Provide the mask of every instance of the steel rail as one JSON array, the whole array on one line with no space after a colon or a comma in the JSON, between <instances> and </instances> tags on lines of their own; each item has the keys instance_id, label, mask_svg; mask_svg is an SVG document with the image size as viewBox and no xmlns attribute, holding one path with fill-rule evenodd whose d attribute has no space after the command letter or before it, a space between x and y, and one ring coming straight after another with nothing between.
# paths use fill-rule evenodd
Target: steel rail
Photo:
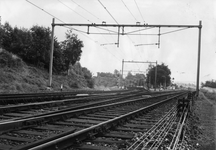
<instances>
[{"instance_id":1,"label":"steel rail","mask_svg":"<svg viewBox=\"0 0 216 150\"><path fill-rule=\"evenodd\" d=\"M49 104L54 105L55 103L55 106L59 104L63 104L65 105L69 103L77 102L82 103L86 102L90 102L91 103L87 103L78 105L78 104L72 107L70 106L68 106L68 108L61 109L56 111L45 113L32 116L21 117L4 120L0 120L0 122L10 121L14 120L23 119L34 117L43 116L41 115L47 114L45 115L51 114L67 111L81 109L89 107L91 107L99 105L103 105L119 101L125 98L137 97L141 95L143 95L143 93L134 93L136 94L124 95L112 95L104 97L105 96L98 96L76 99L69 99L58 101L45 102L37 103L25 104L17 106L12 106L0 107L0 111L4 111L6 109L13 109L11 110L15 111L15 109L23 110L24 108L28 109L32 107L30 106L37 107L40 105L45 105ZM99 101L94 101L97 100L100 99ZM91 102L92 101L94 102Z\"/></svg>"},{"instance_id":2,"label":"steel rail","mask_svg":"<svg viewBox=\"0 0 216 150\"><path fill-rule=\"evenodd\" d=\"M149 149L150 150L154 149L158 149L161 144L164 140L164 139L171 129L173 125L174 121L175 122L176 117L175 114L176 114L175 112L173 116L171 116L171 119L170 117L169 122L167 122L165 127L163 131L162 129L162 133L161 131L158 138L157 136L157 140L156 138L155 141L151 146Z\"/></svg>"},{"instance_id":3,"label":"steel rail","mask_svg":"<svg viewBox=\"0 0 216 150\"><path fill-rule=\"evenodd\" d=\"M77 115L90 112L95 109L101 110L107 108L113 107L117 107L123 105L129 104L130 103L139 102L145 100L150 100L162 97L163 96L165 97L170 94L166 94L158 96L157 96L145 99L146 98L137 98L132 100L128 100L123 102L118 102L110 104L108 104L100 106L95 106L87 108L84 108L76 110L70 110L59 112L44 114L31 117L27 118L14 120L2 122L0 122L0 132L6 131L10 129L17 128L37 123L38 122L48 122L48 121L53 119L56 120L57 118L61 118L66 115L67 117L71 117ZM172 95L174 95L173 93Z\"/></svg>"},{"instance_id":4,"label":"steel rail","mask_svg":"<svg viewBox=\"0 0 216 150\"><path fill-rule=\"evenodd\" d=\"M62 92L54 93L48 93L46 96L44 92L43 95L35 93L34 94L26 95L18 95L14 94L6 96L1 97L0 95L0 104L4 105L21 103L36 102L56 100L60 100L70 98L78 98L83 97L98 96L102 95L105 96L123 94L131 93L136 92L138 92L138 90L131 90L123 91L119 90L119 91L110 92L110 91L105 92L101 91L93 92L90 93L90 91L86 93L79 92L77 93Z\"/></svg>"},{"instance_id":5,"label":"steel rail","mask_svg":"<svg viewBox=\"0 0 216 150\"><path fill-rule=\"evenodd\" d=\"M179 142L180 136L182 132L183 127L188 114L188 110L185 110L185 111L183 115L183 119L181 123L180 127L178 131L178 133L173 146L172 149L172 150L176 150L178 142Z\"/></svg>"},{"instance_id":6,"label":"steel rail","mask_svg":"<svg viewBox=\"0 0 216 150\"><path fill-rule=\"evenodd\" d=\"M62 149L68 147L68 146L84 139L89 136L93 136L100 132L104 130L107 130L112 127L118 124L124 120L126 120L135 116L138 114L143 113L143 112L158 106L174 99L180 97L186 93L182 93L175 96L173 96L170 98L166 98L166 99L161 101L139 109L120 116L109 120L98 124L85 129L79 131L62 137L45 143L43 143L37 146L28 149L32 150L47 149L45 150L53 149L51 150L58 149Z\"/></svg>"},{"instance_id":7,"label":"steel rail","mask_svg":"<svg viewBox=\"0 0 216 150\"><path fill-rule=\"evenodd\" d=\"M0 99L15 98L22 97L20 98L27 97L37 97L42 96L40 97L46 96L44 97L49 96L59 96L63 95L65 96L69 95L84 94L95 94L104 93L102 94L109 93L114 93L127 92L131 92L131 90L114 90L110 91L94 90L75 90L73 91L69 91L49 92L33 93L13 93L3 94L5 93L0 94Z\"/></svg>"},{"instance_id":8,"label":"steel rail","mask_svg":"<svg viewBox=\"0 0 216 150\"><path fill-rule=\"evenodd\" d=\"M173 108L162 118L152 127L146 132L139 137L138 136L138 140L131 145L127 150L133 150L139 147L142 142L143 141L147 139L148 137L148 135L152 134L164 121L164 119L168 117L173 110L175 108Z\"/></svg>"},{"instance_id":9,"label":"steel rail","mask_svg":"<svg viewBox=\"0 0 216 150\"><path fill-rule=\"evenodd\" d=\"M34 106L37 107L41 105L47 105L52 104L52 105L56 104L58 105L63 103L74 102L80 102L80 103L82 102L104 98L109 99L107 98L112 98L124 96L126 95L94 95L92 96L76 96L75 98L71 99L72 98L68 99L63 99L62 101L62 99L47 101L38 102L26 103L25 104L21 103L19 106L19 104L11 105L6 105L0 106L0 113L6 110L11 109L9 110L13 111L17 109L21 109L22 110L27 107L27 108L34 107Z\"/></svg>"},{"instance_id":10,"label":"steel rail","mask_svg":"<svg viewBox=\"0 0 216 150\"><path fill-rule=\"evenodd\" d=\"M154 141L154 142L149 149L155 148L156 143L157 145L158 139L160 139L161 138L163 133L168 129L169 129L170 126L174 120L175 117L173 116L170 117L172 118L168 118L166 123L165 121L158 129L157 127L158 131L157 129L156 131L151 137L149 141L155 140ZM148 144L149 143L145 143L144 148L143 146L143 150Z\"/></svg>"},{"instance_id":11,"label":"steel rail","mask_svg":"<svg viewBox=\"0 0 216 150\"><path fill-rule=\"evenodd\" d=\"M171 142L169 147L171 148L171 146L172 148L175 143L177 136L178 136L178 132L181 126L181 122L184 116L183 114L185 111L185 107L182 114L180 117L178 123L177 121L177 126L175 132L173 136L173 138Z\"/></svg>"},{"instance_id":12,"label":"steel rail","mask_svg":"<svg viewBox=\"0 0 216 150\"><path fill-rule=\"evenodd\" d=\"M141 138L137 141L130 147L126 150L134 149L133 150L139 149L141 146L143 150L147 145L148 145L150 141L152 141L155 136L161 133L161 129L172 121L172 116L173 116L172 114L175 108L173 108L160 120L149 130L144 134L142 136L142 138ZM171 115L171 119L170 117Z\"/></svg>"}]
</instances>

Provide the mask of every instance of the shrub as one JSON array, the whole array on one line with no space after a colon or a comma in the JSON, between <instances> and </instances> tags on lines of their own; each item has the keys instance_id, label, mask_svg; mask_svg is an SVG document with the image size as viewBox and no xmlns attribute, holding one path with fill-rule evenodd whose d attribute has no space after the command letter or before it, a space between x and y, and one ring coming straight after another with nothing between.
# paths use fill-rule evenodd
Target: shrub
<instances>
[{"instance_id":1,"label":"shrub","mask_svg":"<svg viewBox=\"0 0 216 150\"><path fill-rule=\"evenodd\" d=\"M7 51L3 50L1 51L0 52L0 66L3 67L11 67L9 68L17 67L15 68L23 66L23 62L22 59L21 59L17 56Z\"/></svg>"}]
</instances>

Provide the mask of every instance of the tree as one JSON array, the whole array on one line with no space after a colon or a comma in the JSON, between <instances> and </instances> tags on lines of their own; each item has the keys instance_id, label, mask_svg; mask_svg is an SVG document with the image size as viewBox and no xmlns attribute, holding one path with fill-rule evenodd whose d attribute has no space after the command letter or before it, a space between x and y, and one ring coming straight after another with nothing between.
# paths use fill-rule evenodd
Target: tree
<instances>
[{"instance_id":1,"label":"tree","mask_svg":"<svg viewBox=\"0 0 216 150\"><path fill-rule=\"evenodd\" d=\"M157 65L157 75L156 79L157 77L156 82L157 86L160 85L166 85L166 86L170 85L171 81L170 78L171 80L170 74L171 76L171 72L169 68L163 63L161 65ZM148 72L147 75L147 83L149 83L153 85L154 85L155 81L155 66L153 67L151 67Z\"/></svg>"},{"instance_id":2,"label":"tree","mask_svg":"<svg viewBox=\"0 0 216 150\"><path fill-rule=\"evenodd\" d=\"M42 67L48 69L49 67L49 57L50 52L51 38L50 34L51 34L50 28L46 28L41 26L34 25L30 30L32 38L32 41L31 46L28 52L29 59L30 63L34 64L39 67Z\"/></svg>"},{"instance_id":3,"label":"tree","mask_svg":"<svg viewBox=\"0 0 216 150\"><path fill-rule=\"evenodd\" d=\"M18 29L20 28L15 27L13 30L12 39L13 39L11 43L10 50L13 53L21 57L22 57L22 59L26 61L29 57L27 52L30 50L30 45L32 42L32 38L31 34L29 30L24 28Z\"/></svg>"},{"instance_id":4,"label":"tree","mask_svg":"<svg viewBox=\"0 0 216 150\"><path fill-rule=\"evenodd\" d=\"M114 72L114 76L117 78L121 78L122 75L121 74L118 70L115 69Z\"/></svg>"},{"instance_id":5,"label":"tree","mask_svg":"<svg viewBox=\"0 0 216 150\"><path fill-rule=\"evenodd\" d=\"M216 88L216 81L212 80L211 81L207 81L204 83L202 83L202 87L205 87Z\"/></svg>"},{"instance_id":6,"label":"tree","mask_svg":"<svg viewBox=\"0 0 216 150\"><path fill-rule=\"evenodd\" d=\"M94 86L94 81L92 77L92 73L86 68L84 67L83 66L82 71L84 75L85 80L87 81L87 85L89 88L93 88Z\"/></svg>"},{"instance_id":7,"label":"tree","mask_svg":"<svg viewBox=\"0 0 216 150\"><path fill-rule=\"evenodd\" d=\"M126 86L144 86L145 75L143 74L138 74L132 75L131 71L130 73L129 71L125 79Z\"/></svg>"},{"instance_id":8,"label":"tree","mask_svg":"<svg viewBox=\"0 0 216 150\"><path fill-rule=\"evenodd\" d=\"M54 46L53 61L53 72L60 74L61 73L65 71L66 71L65 60L64 53L63 55L63 50L61 48L60 44L57 39L58 38L54 38Z\"/></svg>"},{"instance_id":9,"label":"tree","mask_svg":"<svg viewBox=\"0 0 216 150\"><path fill-rule=\"evenodd\" d=\"M2 48L6 49L7 51L11 51L11 44L13 40L12 37L13 32L13 28L11 26L7 21L2 28L1 31L2 35L1 36L2 40L1 38L1 44Z\"/></svg>"},{"instance_id":10,"label":"tree","mask_svg":"<svg viewBox=\"0 0 216 150\"><path fill-rule=\"evenodd\" d=\"M65 59L65 64L68 71L69 69L70 64L74 65L77 62L75 61L79 61L81 56L82 51L82 47L84 46L82 41L78 39L77 35L72 33L72 30L68 30L70 31L67 31L66 36L66 40L64 40L61 44L61 48L63 51L63 52Z\"/></svg>"},{"instance_id":11,"label":"tree","mask_svg":"<svg viewBox=\"0 0 216 150\"><path fill-rule=\"evenodd\" d=\"M3 37L5 33L3 28L4 27L0 26L0 48L4 47L3 46L2 44L3 42Z\"/></svg>"}]
</instances>

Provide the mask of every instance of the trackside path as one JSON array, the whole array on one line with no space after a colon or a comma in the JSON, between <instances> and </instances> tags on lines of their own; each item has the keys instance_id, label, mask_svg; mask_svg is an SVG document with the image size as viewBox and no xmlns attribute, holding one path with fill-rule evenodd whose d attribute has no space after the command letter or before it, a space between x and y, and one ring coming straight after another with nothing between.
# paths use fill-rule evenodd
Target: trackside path
<instances>
[{"instance_id":1,"label":"trackside path","mask_svg":"<svg viewBox=\"0 0 216 150\"><path fill-rule=\"evenodd\" d=\"M201 92L200 92L199 96L196 101L195 99L194 112L195 114L198 118L198 128L200 129L201 133L197 139L198 139L198 143L196 148L200 150L216 150L216 103L213 101L209 99Z\"/></svg>"}]
</instances>

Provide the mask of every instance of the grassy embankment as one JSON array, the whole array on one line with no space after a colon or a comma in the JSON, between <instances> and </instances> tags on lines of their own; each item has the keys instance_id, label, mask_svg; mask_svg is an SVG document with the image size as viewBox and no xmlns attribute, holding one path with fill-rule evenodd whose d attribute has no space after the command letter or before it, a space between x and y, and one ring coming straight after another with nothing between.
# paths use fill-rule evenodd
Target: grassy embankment
<instances>
[{"instance_id":1,"label":"grassy embankment","mask_svg":"<svg viewBox=\"0 0 216 150\"><path fill-rule=\"evenodd\" d=\"M48 84L49 74L47 70L42 69L27 65L26 63L22 61L22 59L8 52L1 49L0 50L0 93L13 93L34 92L44 92L49 91L47 87ZM53 75L53 78L52 91L59 91L60 89L60 85L63 84L64 89L62 90L68 91L74 89L81 88L85 88L87 87L87 83L84 77L78 73L76 72L78 72L74 66L70 68L69 75Z\"/></svg>"},{"instance_id":2,"label":"grassy embankment","mask_svg":"<svg viewBox=\"0 0 216 150\"><path fill-rule=\"evenodd\" d=\"M202 87L201 92L203 92L204 95L209 99L215 102L216 104L216 89L210 88L203 88Z\"/></svg>"}]
</instances>

